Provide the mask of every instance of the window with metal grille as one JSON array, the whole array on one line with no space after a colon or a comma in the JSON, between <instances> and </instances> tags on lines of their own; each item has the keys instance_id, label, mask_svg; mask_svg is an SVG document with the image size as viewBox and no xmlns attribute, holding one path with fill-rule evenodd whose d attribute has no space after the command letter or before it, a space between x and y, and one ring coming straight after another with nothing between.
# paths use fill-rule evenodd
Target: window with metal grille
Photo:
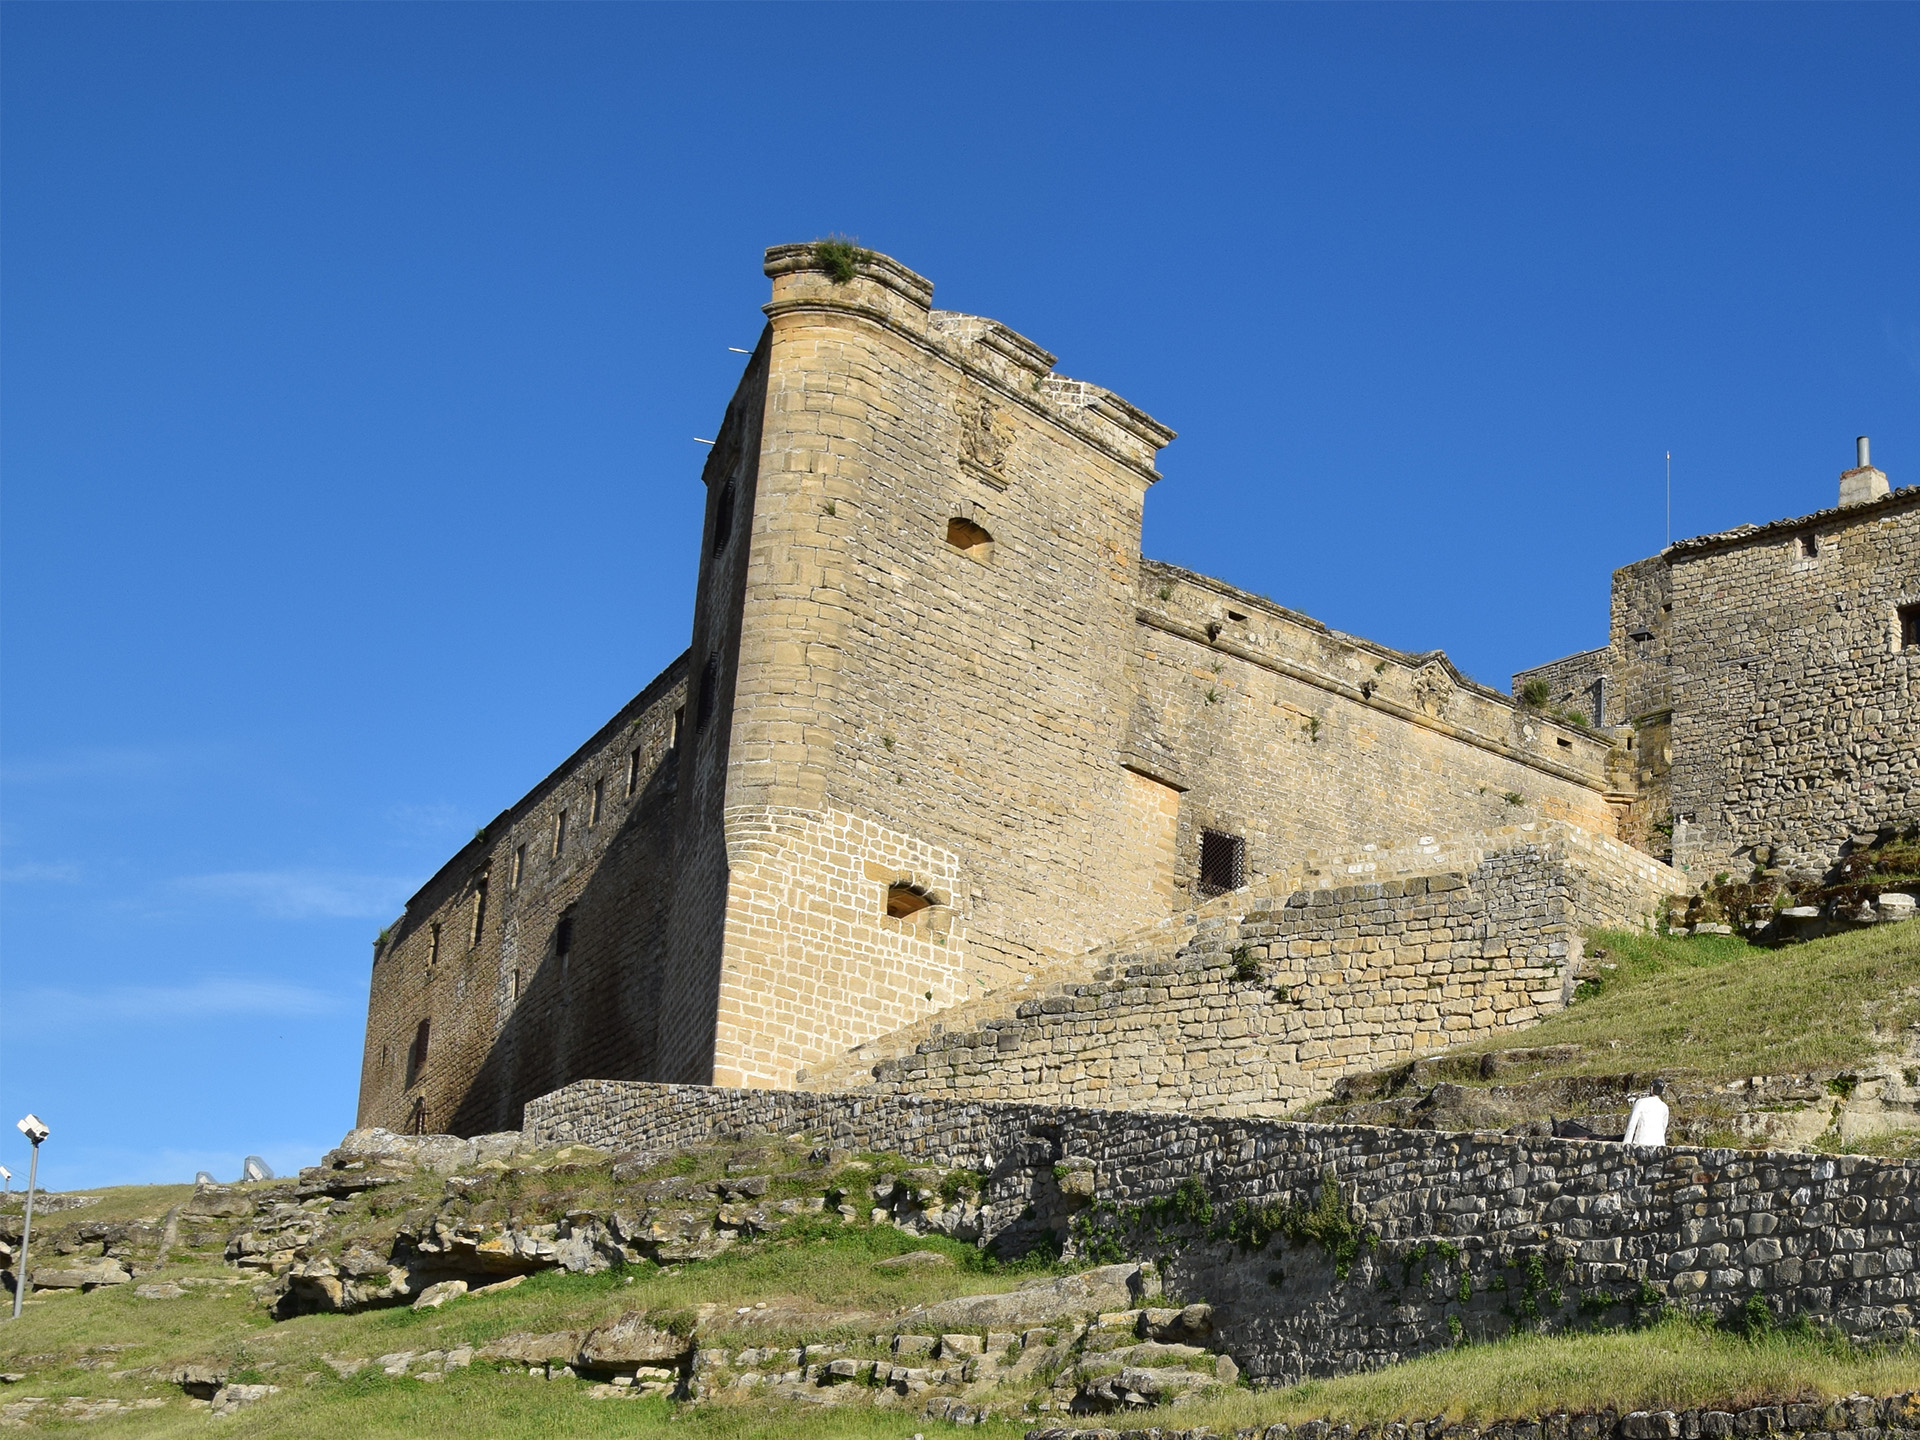
<instances>
[{"instance_id":1,"label":"window with metal grille","mask_svg":"<svg viewBox=\"0 0 1920 1440\"><path fill-rule=\"evenodd\" d=\"M1920 603L1898 607L1898 615L1900 634L1900 644L1903 649L1920 649Z\"/></svg>"},{"instance_id":2,"label":"window with metal grille","mask_svg":"<svg viewBox=\"0 0 1920 1440\"><path fill-rule=\"evenodd\" d=\"M1245 841L1242 837L1209 830L1202 830L1198 889L1201 894L1209 896L1223 894L1241 887L1244 883L1244 863Z\"/></svg>"}]
</instances>

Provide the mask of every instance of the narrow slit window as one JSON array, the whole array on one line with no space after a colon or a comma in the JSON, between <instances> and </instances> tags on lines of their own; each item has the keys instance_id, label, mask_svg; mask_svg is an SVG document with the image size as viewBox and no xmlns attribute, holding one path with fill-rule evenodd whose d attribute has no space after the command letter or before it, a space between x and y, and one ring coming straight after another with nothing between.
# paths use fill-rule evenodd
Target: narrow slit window
<instances>
[{"instance_id":1,"label":"narrow slit window","mask_svg":"<svg viewBox=\"0 0 1920 1440\"><path fill-rule=\"evenodd\" d=\"M717 657L709 656L702 671L699 689L696 725L702 732L707 728L717 704L718 664Z\"/></svg>"},{"instance_id":2,"label":"narrow slit window","mask_svg":"<svg viewBox=\"0 0 1920 1440\"><path fill-rule=\"evenodd\" d=\"M552 858L557 858L561 855L566 836L568 817L568 811L563 808L557 813L552 838Z\"/></svg>"},{"instance_id":3,"label":"narrow slit window","mask_svg":"<svg viewBox=\"0 0 1920 1440\"><path fill-rule=\"evenodd\" d=\"M946 538L948 544L976 559L986 559L991 553L993 537L985 528L965 517L952 517L948 523Z\"/></svg>"},{"instance_id":4,"label":"narrow slit window","mask_svg":"<svg viewBox=\"0 0 1920 1440\"><path fill-rule=\"evenodd\" d=\"M636 791L638 787L641 767L641 754L639 750L629 753L625 785L625 795L630 798Z\"/></svg>"},{"instance_id":5,"label":"narrow slit window","mask_svg":"<svg viewBox=\"0 0 1920 1440\"><path fill-rule=\"evenodd\" d=\"M406 1085L410 1086L415 1083L424 1070L427 1059L430 1036L430 1019L423 1018L418 1023L412 1044L408 1052L407 1075Z\"/></svg>"},{"instance_id":6,"label":"narrow slit window","mask_svg":"<svg viewBox=\"0 0 1920 1440\"><path fill-rule=\"evenodd\" d=\"M509 881L510 890L517 891L520 887L524 871L524 867L526 847L523 843L514 850L510 864Z\"/></svg>"},{"instance_id":7,"label":"narrow slit window","mask_svg":"<svg viewBox=\"0 0 1920 1440\"><path fill-rule=\"evenodd\" d=\"M487 892L487 883L482 879L476 884L471 906L471 918L469 948L479 945L483 932L485 919Z\"/></svg>"},{"instance_id":8,"label":"narrow slit window","mask_svg":"<svg viewBox=\"0 0 1920 1440\"><path fill-rule=\"evenodd\" d=\"M554 934L554 951L556 958L564 958L570 955L573 936L573 917L569 914L561 917L556 924Z\"/></svg>"},{"instance_id":9,"label":"narrow slit window","mask_svg":"<svg viewBox=\"0 0 1920 1440\"><path fill-rule=\"evenodd\" d=\"M932 903L929 897L910 884L903 882L898 882L889 886L886 898L886 912L890 917L898 919L908 918L930 908Z\"/></svg>"},{"instance_id":10,"label":"narrow slit window","mask_svg":"<svg viewBox=\"0 0 1920 1440\"><path fill-rule=\"evenodd\" d=\"M735 483L730 479L724 485L717 500L713 536L712 554L717 557L724 551L729 540L732 526L735 502Z\"/></svg>"},{"instance_id":11,"label":"narrow slit window","mask_svg":"<svg viewBox=\"0 0 1920 1440\"><path fill-rule=\"evenodd\" d=\"M684 728L686 712L684 705L675 709L673 717L671 747L677 749L680 745Z\"/></svg>"},{"instance_id":12,"label":"narrow slit window","mask_svg":"<svg viewBox=\"0 0 1920 1440\"><path fill-rule=\"evenodd\" d=\"M1245 842L1243 837L1210 830L1202 830L1198 890L1202 895L1215 896L1241 888L1244 883L1244 862Z\"/></svg>"},{"instance_id":13,"label":"narrow slit window","mask_svg":"<svg viewBox=\"0 0 1920 1440\"><path fill-rule=\"evenodd\" d=\"M590 828L596 826L601 818L604 799L605 782L603 778L596 778L592 787L588 823Z\"/></svg>"},{"instance_id":14,"label":"narrow slit window","mask_svg":"<svg viewBox=\"0 0 1920 1440\"><path fill-rule=\"evenodd\" d=\"M440 952L440 944L441 926L439 922L430 922L429 931L427 965L429 973L437 962Z\"/></svg>"},{"instance_id":15,"label":"narrow slit window","mask_svg":"<svg viewBox=\"0 0 1920 1440\"><path fill-rule=\"evenodd\" d=\"M1920 602L1899 607L1898 616L1901 649L1920 649Z\"/></svg>"}]
</instances>

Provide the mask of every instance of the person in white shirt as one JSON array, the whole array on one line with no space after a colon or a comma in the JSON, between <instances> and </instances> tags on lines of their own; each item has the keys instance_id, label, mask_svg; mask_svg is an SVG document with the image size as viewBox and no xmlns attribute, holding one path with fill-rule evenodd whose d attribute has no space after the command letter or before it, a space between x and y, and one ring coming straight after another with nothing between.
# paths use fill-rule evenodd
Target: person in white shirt
<instances>
[{"instance_id":1,"label":"person in white shirt","mask_svg":"<svg viewBox=\"0 0 1920 1440\"><path fill-rule=\"evenodd\" d=\"M1663 1098L1668 1088L1665 1080L1656 1080L1651 1087L1651 1093L1636 1100L1631 1110L1623 1140L1624 1145L1640 1147L1665 1146L1670 1111Z\"/></svg>"}]
</instances>

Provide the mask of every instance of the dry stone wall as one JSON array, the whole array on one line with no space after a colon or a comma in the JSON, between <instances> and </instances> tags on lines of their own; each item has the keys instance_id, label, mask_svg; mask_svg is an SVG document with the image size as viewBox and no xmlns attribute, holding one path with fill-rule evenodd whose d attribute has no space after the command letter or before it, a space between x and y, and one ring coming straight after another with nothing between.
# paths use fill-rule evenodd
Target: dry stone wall
<instances>
[{"instance_id":1,"label":"dry stone wall","mask_svg":"<svg viewBox=\"0 0 1920 1440\"><path fill-rule=\"evenodd\" d=\"M988 1177L982 1219L988 1241L1008 1252L1052 1239L1077 1256L1155 1255L1169 1293L1207 1296L1222 1346L1253 1378L1278 1382L1384 1365L1471 1338L1631 1321L1664 1304L1724 1315L1757 1299L1777 1318L1804 1316L1854 1337L1912 1338L1920 1310L1914 1235L1920 1234L1920 1166L1860 1157L1685 1148L1630 1149L1612 1142L1295 1124L1270 1120L897 1096L734 1090L583 1081L529 1105L526 1136L534 1146L578 1142L647 1153L751 1134L809 1135L825 1146L894 1153L920 1163L975 1168ZM1350 1245L1290 1239L1284 1214L1324 1205L1345 1218Z\"/></svg>"}]
</instances>

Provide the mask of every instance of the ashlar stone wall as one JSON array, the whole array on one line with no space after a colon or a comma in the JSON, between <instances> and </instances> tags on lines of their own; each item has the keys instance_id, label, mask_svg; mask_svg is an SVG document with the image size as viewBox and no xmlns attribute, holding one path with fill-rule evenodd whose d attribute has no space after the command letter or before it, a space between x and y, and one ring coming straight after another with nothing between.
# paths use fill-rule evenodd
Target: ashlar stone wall
<instances>
[{"instance_id":1,"label":"ashlar stone wall","mask_svg":"<svg viewBox=\"0 0 1920 1440\"><path fill-rule=\"evenodd\" d=\"M1535 1022L1566 1004L1571 966L1590 927L1641 927L1672 885L1650 861L1603 854L1565 826L1536 833L1509 831L1502 848L1475 855L1469 870L1388 878L1219 901L1179 930L1148 932L1139 943L1104 956L1082 983L1056 987L1056 993L980 1005L866 1048L807 1082L812 1089L851 1089L864 1083L892 1093L1107 1105L1210 1113L1275 1115L1330 1094L1337 1078Z\"/></svg>"},{"instance_id":2,"label":"ashlar stone wall","mask_svg":"<svg viewBox=\"0 0 1920 1440\"><path fill-rule=\"evenodd\" d=\"M1636 1321L1664 1303L1722 1315L1758 1296L1777 1317L1805 1316L1850 1335L1892 1341L1915 1337L1920 1311L1915 1235L1920 1233L1920 1166L1863 1157L1685 1148L1629 1149L1619 1143L1287 1123L1274 1120L917 1097L730 1090L582 1082L528 1106L526 1136L537 1146L573 1142L655 1153L724 1136L809 1134L823 1145L899 1154L912 1163L975 1168L988 1177L983 1219L988 1241L1007 1253L1050 1241L1074 1255L1119 1253L1159 1259L1169 1293L1207 1297L1222 1347L1254 1378L1282 1383L1388 1364L1470 1339ZM1288 1237L1272 1206L1314 1207L1328 1188L1355 1235L1349 1256ZM1166 1206L1178 1190L1198 1186L1206 1218L1183 1223Z\"/></svg>"},{"instance_id":3,"label":"ashlar stone wall","mask_svg":"<svg viewBox=\"0 0 1920 1440\"><path fill-rule=\"evenodd\" d=\"M1612 834L1615 821L1605 795L1609 741L1515 706L1509 698L1464 678L1439 653L1413 656L1342 634L1264 599L1171 566L1143 561L1135 634L1140 656L1126 761L1182 789L1175 882L1193 904L1202 830L1243 837L1248 884L1289 872L1309 850L1350 849L1410 833L1490 831L1524 818L1566 821L1600 834Z\"/></svg>"}]
</instances>

